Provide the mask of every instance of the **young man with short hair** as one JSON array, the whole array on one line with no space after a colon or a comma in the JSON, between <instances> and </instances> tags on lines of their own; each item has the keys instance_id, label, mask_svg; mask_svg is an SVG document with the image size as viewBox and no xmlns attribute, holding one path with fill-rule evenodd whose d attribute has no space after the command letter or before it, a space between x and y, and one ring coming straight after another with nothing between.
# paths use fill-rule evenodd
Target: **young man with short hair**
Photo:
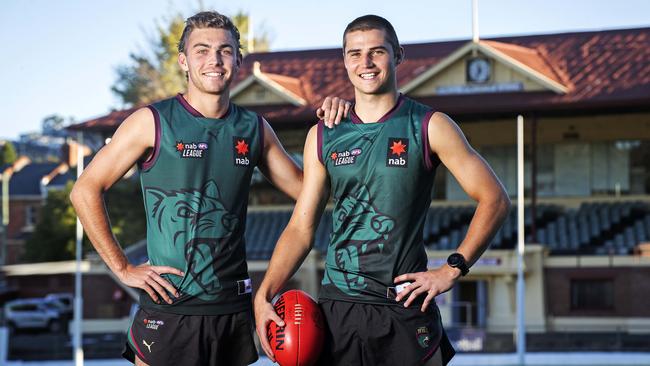
<instances>
[{"instance_id":1,"label":"young man with short hair","mask_svg":"<svg viewBox=\"0 0 650 366\"><path fill-rule=\"evenodd\" d=\"M187 75L187 92L137 110L122 123L108 144L100 150L74 186L71 199L89 238L104 261L122 283L141 290L140 308L129 330L125 357L138 365L247 365L258 358L252 335L251 308L251 283L247 271L244 234L251 177L256 166L277 187L292 198L297 198L302 185L302 172L284 150L271 127L261 116L231 103L229 93L242 61L239 32L229 18L216 12L201 12L187 19L178 50L178 63ZM102 195L135 164L139 164L147 223L147 247L149 262L139 265L130 264L112 233ZM344 102L327 100L327 109L332 115Z\"/></svg>"},{"instance_id":2,"label":"young man with short hair","mask_svg":"<svg viewBox=\"0 0 650 366\"><path fill-rule=\"evenodd\" d=\"M473 150L456 124L447 116L397 93L396 68L404 59L404 51L391 24L380 16L368 15L356 19L347 26L343 38L344 63L355 92L355 103L350 116L334 129L324 129L322 122L309 131L304 149L304 184L290 221L277 244L264 280L254 301L257 331L266 354L273 360L273 350L265 336L268 322L284 323L274 311L270 301L298 268L313 245L314 233L331 192L334 199L333 224L319 299L327 324L326 345L320 361L321 365L438 365L447 363L454 352L444 332L434 297L449 290L482 254L507 215L510 203L503 187L487 163ZM422 235L424 222L430 203L435 169L440 163L444 164L478 205L466 236L445 265L429 270Z\"/></svg>"}]
</instances>

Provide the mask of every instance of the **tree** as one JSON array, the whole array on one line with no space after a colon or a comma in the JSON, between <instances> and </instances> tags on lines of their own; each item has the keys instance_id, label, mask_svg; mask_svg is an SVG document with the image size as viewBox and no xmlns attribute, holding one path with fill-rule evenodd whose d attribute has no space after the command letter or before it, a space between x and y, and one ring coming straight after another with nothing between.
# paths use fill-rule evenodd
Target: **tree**
<instances>
[{"instance_id":1,"label":"tree","mask_svg":"<svg viewBox=\"0 0 650 366\"><path fill-rule=\"evenodd\" d=\"M177 14L156 25L155 36L149 41L151 49L150 55L130 53L130 64L121 65L116 68L117 78L111 89L121 100L125 106L134 106L146 104L171 96L185 89L186 81L186 76L177 64L178 53L177 48L184 26L184 16ZM248 28L249 16L240 10L232 19L234 23L240 31L242 48L245 54L248 49ZM267 32L262 28L256 32L253 43L255 52L261 52L269 49L270 40Z\"/></svg>"},{"instance_id":2,"label":"tree","mask_svg":"<svg viewBox=\"0 0 650 366\"><path fill-rule=\"evenodd\" d=\"M72 186L72 182L69 182L65 189L60 191L50 191L46 200L46 204L41 210L38 222L32 235L27 241L24 259L30 262L57 261L73 259L75 256L75 232L76 218L75 213L68 199ZM86 247L88 243L84 243Z\"/></svg>"},{"instance_id":3,"label":"tree","mask_svg":"<svg viewBox=\"0 0 650 366\"><path fill-rule=\"evenodd\" d=\"M27 241L25 254L23 259L28 262L36 262L69 260L75 257L76 238L75 240L76 214L69 200L69 195L72 189L73 182L71 180L62 191L50 191L39 216L39 220L32 235ZM120 180L104 195L114 235L121 244L126 247L144 238L146 231L146 223L143 211L142 195L137 180ZM84 237L83 246L83 252L93 251L92 246L87 237Z\"/></svg>"},{"instance_id":4,"label":"tree","mask_svg":"<svg viewBox=\"0 0 650 366\"><path fill-rule=\"evenodd\" d=\"M125 105L131 106L145 104L171 96L185 88L185 75L176 62L178 53L176 49L184 26L184 19L179 14L169 20L166 26L157 25L156 37L149 42L152 49L152 56L134 54L130 54L131 64L118 66L117 71L117 79L111 90L117 94Z\"/></svg>"},{"instance_id":5,"label":"tree","mask_svg":"<svg viewBox=\"0 0 650 366\"><path fill-rule=\"evenodd\" d=\"M65 134L65 120L62 116L54 114L46 117L42 121L42 129L43 135L54 136L60 136Z\"/></svg>"},{"instance_id":6,"label":"tree","mask_svg":"<svg viewBox=\"0 0 650 366\"><path fill-rule=\"evenodd\" d=\"M2 147L0 151L0 166L2 166L6 164L11 164L15 162L17 158L17 154L14 145L10 141L6 141Z\"/></svg>"},{"instance_id":7,"label":"tree","mask_svg":"<svg viewBox=\"0 0 650 366\"><path fill-rule=\"evenodd\" d=\"M250 53L249 46L249 33L251 16L248 14L240 10L231 19L240 32L240 41L243 55ZM263 26L254 31L254 38L252 42L253 50L255 52L267 52L270 48L270 37ZM255 36L255 34L259 34L259 36Z\"/></svg>"}]
</instances>

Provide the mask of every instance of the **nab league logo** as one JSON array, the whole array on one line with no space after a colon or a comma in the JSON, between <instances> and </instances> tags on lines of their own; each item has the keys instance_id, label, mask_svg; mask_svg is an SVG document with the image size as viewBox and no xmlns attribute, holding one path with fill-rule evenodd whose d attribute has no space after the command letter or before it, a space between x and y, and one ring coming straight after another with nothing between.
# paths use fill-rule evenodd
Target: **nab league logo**
<instances>
[{"instance_id":1,"label":"nab league logo","mask_svg":"<svg viewBox=\"0 0 650 366\"><path fill-rule=\"evenodd\" d=\"M208 144L204 142L198 142L184 143L181 141L177 141L175 146L176 150L182 158L204 158L205 153L208 149Z\"/></svg>"},{"instance_id":2,"label":"nab league logo","mask_svg":"<svg viewBox=\"0 0 650 366\"><path fill-rule=\"evenodd\" d=\"M363 151L359 148L354 148L350 150L339 151L339 152L336 151L331 154L330 157L333 162L334 166L349 165L356 163L356 159Z\"/></svg>"},{"instance_id":3,"label":"nab league logo","mask_svg":"<svg viewBox=\"0 0 650 366\"><path fill-rule=\"evenodd\" d=\"M250 164L249 153L250 139L245 138L241 137L233 137L233 146L234 164L237 166L249 166Z\"/></svg>"},{"instance_id":4,"label":"nab league logo","mask_svg":"<svg viewBox=\"0 0 650 366\"><path fill-rule=\"evenodd\" d=\"M158 330L159 327L164 325L164 321L160 320L146 319L146 317L143 321L147 329Z\"/></svg>"},{"instance_id":5,"label":"nab league logo","mask_svg":"<svg viewBox=\"0 0 650 366\"><path fill-rule=\"evenodd\" d=\"M399 167L406 168L408 165L408 148L409 142L408 138L389 138L388 143L386 161L386 167Z\"/></svg>"}]
</instances>

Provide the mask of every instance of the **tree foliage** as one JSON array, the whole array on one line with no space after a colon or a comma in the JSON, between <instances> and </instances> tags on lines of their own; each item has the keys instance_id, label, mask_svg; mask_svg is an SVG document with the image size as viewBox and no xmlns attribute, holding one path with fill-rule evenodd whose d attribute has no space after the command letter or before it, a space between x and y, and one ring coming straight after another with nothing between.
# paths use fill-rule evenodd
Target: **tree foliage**
<instances>
[{"instance_id":1,"label":"tree foliage","mask_svg":"<svg viewBox=\"0 0 650 366\"><path fill-rule=\"evenodd\" d=\"M42 123L42 129L43 135L54 136L65 136L65 131L66 121L62 116L55 114L43 118Z\"/></svg>"},{"instance_id":2,"label":"tree foliage","mask_svg":"<svg viewBox=\"0 0 650 366\"><path fill-rule=\"evenodd\" d=\"M69 196L73 183L69 182L63 190L59 191L54 190L49 192L44 206L41 210L35 230L26 243L26 250L23 260L29 262L57 261L74 259L76 242L75 236L76 230L76 214L69 200ZM124 247L134 243L145 237L146 229L146 224L140 188L137 180L121 180L112 187L104 196L113 232L119 243ZM84 236L83 247L84 253L93 250L88 238Z\"/></svg>"},{"instance_id":3,"label":"tree foliage","mask_svg":"<svg viewBox=\"0 0 650 366\"><path fill-rule=\"evenodd\" d=\"M6 141L0 150L0 166L1 166L5 164L11 164L15 162L17 158L17 154L16 150L14 146L10 141Z\"/></svg>"},{"instance_id":4,"label":"tree foliage","mask_svg":"<svg viewBox=\"0 0 650 366\"><path fill-rule=\"evenodd\" d=\"M29 262L57 261L73 259L75 256L75 233L76 215L68 199L72 186L71 181L64 190L58 191L51 191L48 195L45 205L41 210L35 230L32 235L27 241L24 259Z\"/></svg>"},{"instance_id":5,"label":"tree foliage","mask_svg":"<svg viewBox=\"0 0 650 366\"><path fill-rule=\"evenodd\" d=\"M116 68L117 78L111 89L120 99L125 106L134 106L146 104L171 96L185 89L186 81L185 75L178 65L177 60L178 55L177 48L184 26L184 17L180 14L176 14L168 19L164 19L156 25L155 35L150 38L148 52L130 53L130 63L121 65ZM244 54L248 51L248 28L249 16L240 10L232 19L235 24L240 31L242 50ZM268 51L270 42L268 32L261 28L254 37L254 52Z\"/></svg>"}]
</instances>

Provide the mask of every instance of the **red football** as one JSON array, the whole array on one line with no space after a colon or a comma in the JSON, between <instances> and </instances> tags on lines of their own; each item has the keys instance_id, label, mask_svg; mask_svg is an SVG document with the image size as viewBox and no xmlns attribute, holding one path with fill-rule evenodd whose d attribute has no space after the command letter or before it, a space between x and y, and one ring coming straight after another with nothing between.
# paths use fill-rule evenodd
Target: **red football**
<instances>
[{"instance_id":1,"label":"red football","mask_svg":"<svg viewBox=\"0 0 650 366\"><path fill-rule=\"evenodd\" d=\"M279 327L272 321L267 330L267 336L277 362L282 366L303 366L312 365L317 361L323 346L325 331L323 316L317 303L305 292L298 290L289 290L282 294L274 304L275 311L285 322L285 327Z\"/></svg>"}]
</instances>

